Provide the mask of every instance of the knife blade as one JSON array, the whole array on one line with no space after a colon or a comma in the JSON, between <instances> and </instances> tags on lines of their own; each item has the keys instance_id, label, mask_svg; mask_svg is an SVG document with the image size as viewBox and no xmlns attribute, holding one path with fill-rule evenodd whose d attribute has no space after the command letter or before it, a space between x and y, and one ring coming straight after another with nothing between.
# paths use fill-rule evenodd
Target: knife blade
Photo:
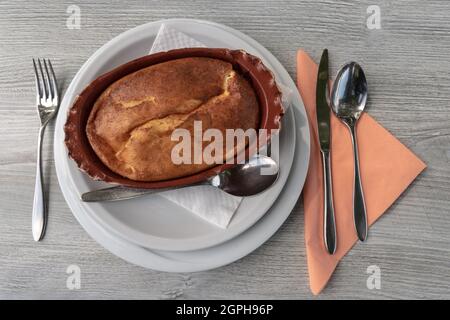
<instances>
[{"instance_id":1,"label":"knife blade","mask_svg":"<svg viewBox=\"0 0 450 320\"><path fill-rule=\"evenodd\" d=\"M324 48L320 61L317 79L316 96L316 113L318 128L318 132L320 147L322 151L329 151L330 147L330 109L327 101L328 93L328 81L329 77L328 70L328 50Z\"/></svg>"},{"instance_id":2,"label":"knife blade","mask_svg":"<svg viewBox=\"0 0 450 320\"><path fill-rule=\"evenodd\" d=\"M330 115L331 111L327 101L329 101L328 97L329 93L328 88L328 50L324 48L321 58L318 71L316 93L316 113L318 129L318 135L322 158L324 192L323 223L323 235L325 247L329 254L334 254L336 250L336 231L334 210L332 184L330 149L331 134L330 123Z\"/></svg>"}]
</instances>

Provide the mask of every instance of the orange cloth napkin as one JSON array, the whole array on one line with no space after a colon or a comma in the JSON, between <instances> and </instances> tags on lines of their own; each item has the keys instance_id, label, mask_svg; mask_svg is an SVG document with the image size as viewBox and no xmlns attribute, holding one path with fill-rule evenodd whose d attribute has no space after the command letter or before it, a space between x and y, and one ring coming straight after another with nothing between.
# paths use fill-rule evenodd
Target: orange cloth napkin
<instances>
[{"instance_id":1,"label":"orange cloth napkin","mask_svg":"<svg viewBox=\"0 0 450 320\"><path fill-rule=\"evenodd\" d=\"M353 163L351 137L348 129L332 113L331 122L332 133L331 152L332 173L337 236L337 250L334 255L330 255L326 252L323 239L323 187L321 158L318 140L316 114L316 84L318 65L301 49L297 54L297 84L307 112L311 134L311 148L310 163L303 193L305 217L305 240L311 291L315 294L320 293L327 283L339 261L351 248L357 240L353 220L352 198L353 190ZM375 222L391 205L426 166L423 162L370 116L364 112L357 125L357 133L362 181L366 204L369 225Z\"/></svg>"}]
</instances>

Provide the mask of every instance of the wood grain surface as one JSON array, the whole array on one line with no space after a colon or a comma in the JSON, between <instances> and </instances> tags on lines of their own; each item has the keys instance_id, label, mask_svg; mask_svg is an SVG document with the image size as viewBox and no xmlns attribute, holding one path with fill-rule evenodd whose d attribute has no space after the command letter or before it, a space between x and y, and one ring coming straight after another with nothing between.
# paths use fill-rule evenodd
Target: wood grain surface
<instances>
[{"instance_id":1,"label":"wood grain surface","mask_svg":"<svg viewBox=\"0 0 450 320\"><path fill-rule=\"evenodd\" d=\"M160 299L230 298L321 299L397 299L450 299L450 3L446 1L305 1L296 0L274 1L252 0L206 1L140 1L128 2L99 0L94 2L78 1L0 1L0 294L0 298L26 299L30 298L51 299L125 298ZM39 123L34 105L35 97L31 57L51 57L62 87L66 88L77 71L96 49L123 31L147 22L176 17L199 18L226 24L247 34L269 49L295 77L295 56L297 48L305 48L317 61L323 47L329 47L332 73L345 61L356 60L364 66L370 89L369 113L426 162L428 167L371 230L367 244L357 244L341 262L326 289L316 298L309 291L304 243L302 203L298 203L286 223L268 242L248 256L228 266L205 272L182 274L156 272L132 265L111 254L93 240L77 222L66 204L58 185L54 167L51 138L54 126L49 126L44 147L45 178L50 184L49 223L45 240L36 244L31 237L31 213L33 194L37 136ZM66 269L71 263L81 267L81 290L69 290L66 286ZM81 30L71 30L66 27L68 5L77 4L81 10ZM377 4L381 10L381 30L367 29L367 6ZM381 268L381 289L368 290L366 268L375 264Z\"/></svg>"}]
</instances>

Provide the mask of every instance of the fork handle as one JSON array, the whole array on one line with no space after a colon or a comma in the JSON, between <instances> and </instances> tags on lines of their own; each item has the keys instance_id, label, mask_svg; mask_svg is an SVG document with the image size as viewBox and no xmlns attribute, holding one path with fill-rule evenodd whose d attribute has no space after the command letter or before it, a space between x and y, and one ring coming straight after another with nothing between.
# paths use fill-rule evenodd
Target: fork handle
<instances>
[{"instance_id":1,"label":"fork handle","mask_svg":"<svg viewBox=\"0 0 450 320\"><path fill-rule=\"evenodd\" d=\"M35 187L33 204L32 217L32 231L33 237L35 241L40 241L43 237L45 231L46 223L46 208L44 198L42 168L41 160L42 142L46 125L44 124L39 128L38 146L37 155L36 174Z\"/></svg>"}]
</instances>

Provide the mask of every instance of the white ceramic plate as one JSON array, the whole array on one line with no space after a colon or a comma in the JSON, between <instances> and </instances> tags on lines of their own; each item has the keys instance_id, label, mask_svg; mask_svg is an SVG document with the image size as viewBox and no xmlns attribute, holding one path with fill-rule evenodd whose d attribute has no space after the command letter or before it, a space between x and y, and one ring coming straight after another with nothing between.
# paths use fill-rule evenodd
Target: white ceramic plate
<instances>
[{"instance_id":1,"label":"white ceramic plate","mask_svg":"<svg viewBox=\"0 0 450 320\"><path fill-rule=\"evenodd\" d=\"M64 196L77 219L87 232L99 243L114 254L131 263L156 270L172 272L191 272L212 269L235 261L248 254L257 248L274 234L289 215L300 195L306 176L309 161L310 141L309 129L305 110L296 90L294 94L297 98L292 108L296 121L296 145L294 162L288 179L280 196L263 218L245 232L231 240L214 247L201 250L186 252L174 252L152 251L129 242L109 232L95 221L84 209L76 193L66 185L69 181L62 161L56 161L56 169ZM254 40L230 28L218 25L217 26L236 36L240 37L260 52L264 52L276 68L282 68L273 56ZM55 137L55 155L65 149L63 145ZM288 85L295 89L295 85L291 80ZM174 20L181 22L185 21L194 22L191 20ZM205 23L203 20L198 23Z\"/></svg>"},{"instance_id":2,"label":"white ceramic plate","mask_svg":"<svg viewBox=\"0 0 450 320\"><path fill-rule=\"evenodd\" d=\"M64 194L70 193L76 196L72 201L67 200L75 216L84 212L107 231L128 241L147 248L170 251L191 251L214 246L229 240L238 235L250 227L264 215L279 195L288 177L295 151L295 122L292 110L288 110L283 121L280 140L280 177L272 187L260 195L243 199L228 228L223 230L203 220L180 206L161 196L149 196L131 200L111 203L83 203L78 199L81 193L101 187L103 183L94 181L78 170L74 162L68 158L64 142L63 126L66 120L67 112L76 96L89 83L99 75L125 62L147 54L161 24L165 23L182 31L210 47L222 47L243 49L260 57L273 72L278 81L295 89L295 85L284 68L270 53L248 37L230 28L209 22L185 19L172 19L146 24L130 30L116 37L99 49L82 67L72 82L63 99L57 120L55 132L55 161L58 168L58 177ZM301 105L300 97L295 93L294 104Z\"/></svg>"}]
</instances>

